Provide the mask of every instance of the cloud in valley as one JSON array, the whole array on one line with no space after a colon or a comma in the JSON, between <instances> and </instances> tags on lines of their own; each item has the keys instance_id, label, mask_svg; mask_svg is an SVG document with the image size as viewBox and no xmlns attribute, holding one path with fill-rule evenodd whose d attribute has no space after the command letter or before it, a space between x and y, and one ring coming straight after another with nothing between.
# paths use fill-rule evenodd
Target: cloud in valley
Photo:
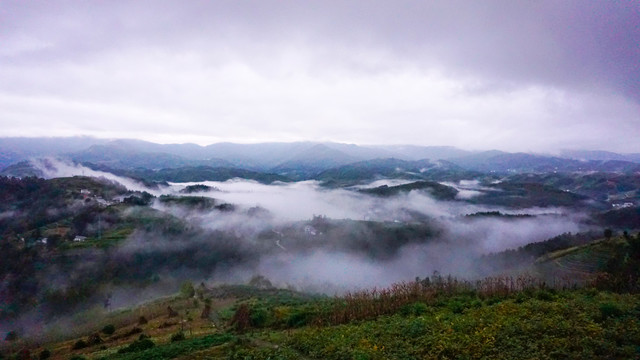
<instances>
[{"instance_id":1,"label":"cloud in valley","mask_svg":"<svg viewBox=\"0 0 640 360\"><path fill-rule=\"evenodd\" d=\"M198 194L212 197L238 206L235 212L205 211L192 211L156 204L156 208L184 218L208 231L220 230L235 234L242 241L244 249L250 252L254 247L259 260L233 267L231 271L213 271L209 281L246 281L256 273L263 274L279 285L291 284L308 290L331 293L360 287L385 286L395 282L431 274L434 270L467 278L482 275L473 260L480 255L525 245L532 242L542 241L563 233L583 231L588 228L581 223L582 216L564 208L543 208L511 209L470 204L459 201L449 202L437 201L418 191L390 198L379 198L341 189L323 189L313 181L291 184L265 185L243 180L233 180L225 182L205 182L219 190ZM420 239L397 249L397 253L384 259L371 258L366 249L359 251L338 250L312 236L305 240L306 251L300 251L299 242L285 234L277 241L260 239L259 234L265 231L280 231L295 222L311 220L314 215L324 215L331 219L374 220L400 224L413 221L411 212L417 212L431 219L431 226L438 232L431 238ZM464 218L466 214L498 210L510 214L530 214L534 217L510 218L476 217ZM258 218L247 214L246 209L258 206L270 212L272 217ZM187 184L173 184L167 191L175 194ZM348 243L353 240L347 231L344 239L329 239L338 243ZM464 186L484 189L475 182L463 182ZM204 236L200 241L215 241Z\"/></svg>"}]
</instances>

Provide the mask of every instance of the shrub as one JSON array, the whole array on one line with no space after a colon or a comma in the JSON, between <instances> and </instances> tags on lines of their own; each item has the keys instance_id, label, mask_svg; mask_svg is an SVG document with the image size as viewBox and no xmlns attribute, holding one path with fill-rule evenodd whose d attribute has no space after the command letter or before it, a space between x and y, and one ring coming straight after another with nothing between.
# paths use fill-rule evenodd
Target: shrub
<instances>
[{"instance_id":1,"label":"shrub","mask_svg":"<svg viewBox=\"0 0 640 360\"><path fill-rule=\"evenodd\" d=\"M17 333L14 331L9 331L6 335L4 339L6 341L13 341L17 339Z\"/></svg>"},{"instance_id":2,"label":"shrub","mask_svg":"<svg viewBox=\"0 0 640 360\"><path fill-rule=\"evenodd\" d=\"M180 293L183 297L188 298L192 298L195 294L195 289L192 282L188 281L186 281L181 285L180 289Z\"/></svg>"},{"instance_id":3,"label":"shrub","mask_svg":"<svg viewBox=\"0 0 640 360\"><path fill-rule=\"evenodd\" d=\"M33 359L31 357L30 351L27 349L21 349L15 356L13 359L20 360L29 360Z\"/></svg>"},{"instance_id":4,"label":"shrub","mask_svg":"<svg viewBox=\"0 0 640 360\"><path fill-rule=\"evenodd\" d=\"M148 321L145 316L140 316L138 322L139 325L144 325L148 323Z\"/></svg>"},{"instance_id":5,"label":"shrub","mask_svg":"<svg viewBox=\"0 0 640 360\"><path fill-rule=\"evenodd\" d=\"M304 326L309 324L312 319L314 314L308 311L303 310L296 310L290 314L287 320L287 326L295 328Z\"/></svg>"},{"instance_id":6,"label":"shrub","mask_svg":"<svg viewBox=\"0 0 640 360\"><path fill-rule=\"evenodd\" d=\"M43 360L47 359L51 357L51 353L50 350L46 349L44 349L40 352L39 357L40 358L38 359Z\"/></svg>"},{"instance_id":7,"label":"shrub","mask_svg":"<svg viewBox=\"0 0 640 360\"><path fill-rule=\"evenodd\" d=\"M624 312L620 309L618 305L611 303L603 303L605 304L601 304L599 308L600 310L601 319L604 320L608 318L614 318L622 316Z\"/></svg>"},{"instance_id":8,"label":"shrub","mask_svg":"<svg viewBox=\"0 0 640 360\"><path fill-rule=\"evenodd\" d=\"M460 314L464 311L465 307L465 306L461 301L457 300L452 300L454 301L450 301L447 307L455 314Z\"/></svg>"},{"instance_id":9,"label":"shrub","mask_svg":"<svg viewBox=\"0 0 640 360\"><path fill-rule=\"evenodd\" d=\"M115 326L111 324L110 324L103 327L102 332L106 335L110 336L111 335L115 332Z\"/></svg>"},{"instance_id":10,"label":"shrub","mask_svg":"<svg viewBox=\"0 0 640 360\"><path fill-rule=\"evenodd\" d=\"M94 345L101 344L103 341L99 334L98 333L94 333L88 337L87 343L90 345Z\"/></svg>"},{"instance_id":11,"label":"shrub","mask_svg":"<svg viewBox=\"0 0 640 360\"><path fill-rule=\"evenodd\" d=\"M149 349L154 347L155 343L151 340L147 338L143 338L143 339L135 341L126 347L118 350L118 353L128 353L141 351Z\"/></svg>"},{"instance_id":12,"label":"shrub","mask_svg":"<svg viewBox=\"0 0 640 360\"><path fill-rule=\"evenodd\" d=\"M183 331L180 331L180 332L173 334L170 339L171 342L176 342L180 341L185 340L185 336Z\"/></svg>"},{"instance_id":13,"label":"shrub","mask_svg":"<svg viewBox=\"0 0 640 360\"><path fill-rule=\"evenodd\" d=\"M142 329L138 327L135 327L133 328L124 335L127 337L136 334L142 333L143 331Z\"/></svg>"},{"instance_id":14,"label":"shrub","mask_svg":"<svg viewBox=\"0 0 640 360\"><path fill-rule=\"evenodd\" d=\"M407 334L411 337L418 337L424 335L427 331L428 329L425 321L421 318L417 318L410 322L407 330Z\"/></svg>"},{"instance_id":15,"label":"shrub","mask_svg":"<svg viewBox=\"0 0 640 360\"><path fill-rule=\"evenodd\" d=\"M265 326L268 320L269 316L269 314L267 310L261 307L257 308L255 308L251 310L250 317L250 322L253 327L261 327Z\"/></svg>"},{"instance_id":16,"label":"shrub","mask_svg":"<svg viewBox=\"0 0 640 360\"><path fill-rule=\"evenodd\" d=\"M87 347L88 345L84 340L80 339L74 344L72 348L73 350L77 350L82 349Z\"/></svg>"},{"instance_id":17,"label":"shrub","mask_svg":"<svg viewBox=\"0 0 640 360\"><path fill-rule=\"evenodd\" d=\"M248 305L243 303L237 308L231 320L230 325L235 326L236 330L242 332L246 330L250 327L250 309Z\"/></svg>"},{"instance_id":18,"label":"shrub","mask_svg":"<svg viewBox=\"0 0 640 360\"><path fill-rule=\"evenodd\" d=\"M175 322L167 322L165 321L159 325L160 330L161 329L177 325L177 323Z\"/></svg>"},{"instance_id":19,"label":"shrub","mask_svg":"<svg viewBox=\"0 0 640 360\"><path fill-rule=\"evenodd\" d=\"M543 290L538 290L536 293L536 299L543 301L552 301L554 300L554 296L552 293L552 292L545 290L541 289Z\"/></svg>"},{"instance_id":20,"label":"shrub","mask_svg":"<svg viewBox=\"0 0 640 360\"><path fill-rule=\"evenodd\" d=\"M422 315L428 312L429 310L429 306L422 302L415 302L417 303L410 304L405 306L400 309L401 314L406 316L413 315L417 316Z\"/></svg>"},{"instance_id":21,"label":"shrub","mask_svg":"<svg viewBox=\"0 0 640 360\"><path fill-rule=\"evenodd\" d=\"M484 303L488 306L494 305L499 303L502 302L503 299L498 296L493 296L484 300Z\"/></svg>"}]
</instances>

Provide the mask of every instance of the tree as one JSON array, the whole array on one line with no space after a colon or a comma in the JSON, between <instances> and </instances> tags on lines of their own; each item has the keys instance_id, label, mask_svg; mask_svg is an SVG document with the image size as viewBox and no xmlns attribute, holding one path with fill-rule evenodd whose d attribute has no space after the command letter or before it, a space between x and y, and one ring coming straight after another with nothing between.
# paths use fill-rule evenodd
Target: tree
<instances>
[{"instance_id":1,"label":"tree","mask_svg":"<svg viewBox=\"0 0 640 360\"><path fill-rule=\"evenodd\" d=\"M200 316L201 319L208 319L210 315L211 311L211 299L207 298L204 301L204 307L202 312Z\"/></svg>"},{"instance_id":2,"label":"tree","mask_svg":"<svg viewBox=\"0 0 640 360\"><path fill-rule=\"evenodd\" d=\"M39 358L40 360L44 360L49 358L51 357L51 353L50 350L47 349L43 349L40 353Z\"/></svg>"},{"instance_id":3,"label":"tree","mask_svg":"<svg viewBox=\"0 0 640 360\"><path fill-rule=\"evenodd\" d=\"M613 234L613 233L612 229L608 228L604 230L604 236L606 240L610 240Z\"/></svg>"},{"instance_id":4,"label":"tree","mask_svg":"<svg viewBox=\"0 0 640 360\"><path fill-rule=\"evenodd\" d=\"M9 331L6 335L4 339L6 341L15 341L17 339L17 335L16 331Z\"/></svg>"},{"instance_id":5,"label":"tree","mask_svg":"<svg viewBox=\"0 0 640 360\"><path fill-rule=\"evenodd\" d=\"M113 324L109 324L105 326L104 326L102 330L102 331L104 334L109 336L115 333L115 327Z\"/></svg>"},{"instance_id":6,"label":"tree","mask_svg":"<svg viewBox=\"0 0 640 360\"><path fill-rule=\"evenodd\" d=\"M250 315L251 311L247 304L244 303L239 305L234 314L230 322L230 326L235 326L236 330L240 332L244 332L246 330L250 327Z\"/></svg>"},{"instance_id":7,"label":"tree","mask_svg":"<svg viewBox=\"0 0 640 360\"><path fill-rule=\"evenodd\" d=\"M190 281L186 281L184 282L183 282L180 288L180 291L181 295L187 298L192 298L195 294L195 289L192 282Z\"/></svg>"},{"instance_id":8,"label":"tree","mask_svg":"<svg viewBox=\"0 0 640 360\"><path fill-rule=\"evenodd\" d=\"M265 277L261 275L254 275L250 280L248 284L252 286L256 287L260 289L269 289L273 288L273 286L271 282Z\"/></svg>"}]
</instances>

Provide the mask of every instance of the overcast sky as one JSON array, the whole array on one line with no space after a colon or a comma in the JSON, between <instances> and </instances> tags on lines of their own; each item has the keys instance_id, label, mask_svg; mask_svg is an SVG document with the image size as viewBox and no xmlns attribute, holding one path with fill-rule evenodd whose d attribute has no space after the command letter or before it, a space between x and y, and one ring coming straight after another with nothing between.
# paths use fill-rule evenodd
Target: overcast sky
<instances>
[{"instance_id":1,"label":"overcast sky","mask_svg":"<svg viewBox=\"0 0 640 360\"><path fill-rule=\"evenodd\" d=\"M498 149L512 151L551 151L570 148L603 149L624 152L640 152L640 1L512 1L369 1L272 1L266 0L244 1L12 1L0 0L0 136L53 136L86 135L113 138L136 138L165 143L261 142L310 140L373 144L452 145L467 149Z\"/></svg>"}]
</instances>

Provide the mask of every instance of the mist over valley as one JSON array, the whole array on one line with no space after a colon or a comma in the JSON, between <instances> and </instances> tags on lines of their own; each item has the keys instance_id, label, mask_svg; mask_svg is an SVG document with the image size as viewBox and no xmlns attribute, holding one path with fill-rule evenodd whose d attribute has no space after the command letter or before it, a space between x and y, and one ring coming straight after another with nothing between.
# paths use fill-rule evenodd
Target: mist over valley
<instances>
[{"instance_id":1,"label":"mist over valley","mask_svg":"<svg viewBox=\"0 0 640 360\"><path fill-rule=\"evenodd\" d=\"M2 0L0 10L0 360L175 360L615 359L640 359L640 51L640 1L362 1L170 1L162 0L82 1Z\"/></svg>"},{"instance_id":2,"label":"mist over valley","mask_svg":"<svg viewBox=\"0 0 640 360\"><path fill-rule=\"evenodd\" d=\"M469 170L446 160L371 159L320 170L320 164L301 181L288 178L289 168L278 173L247 170L237 166L216 167L200 166L155 169L153 161L147 168L82 163L67 156L29 158L3 169L5 203L0 216L5 252L18 255L3 271L2 293L7 301L1 316L29 327L36 324L45 330L60 323L54 319L97 306L109 299L109 309L125 308L173 293L186 281L213 286L220 284L245 284L257 276L270 280L270 286L317 294L333 295L375 287L382 288L418 277L445 274L471 280L516 273L537 274L550 281L555 276L537 268L534 261L541 254L526 247L530 244L557 243L578 245L599 237L604 226L627 231L637 229L639 179L632 162L624 165L626 172L596 172L588 168L578 171L571 167L563 171L529 171L538 165L529 162L526 169ZM570 281L583 282L582 275ZM617 186L605 185L618 180Z\"/></svg>"}]
</instances>

